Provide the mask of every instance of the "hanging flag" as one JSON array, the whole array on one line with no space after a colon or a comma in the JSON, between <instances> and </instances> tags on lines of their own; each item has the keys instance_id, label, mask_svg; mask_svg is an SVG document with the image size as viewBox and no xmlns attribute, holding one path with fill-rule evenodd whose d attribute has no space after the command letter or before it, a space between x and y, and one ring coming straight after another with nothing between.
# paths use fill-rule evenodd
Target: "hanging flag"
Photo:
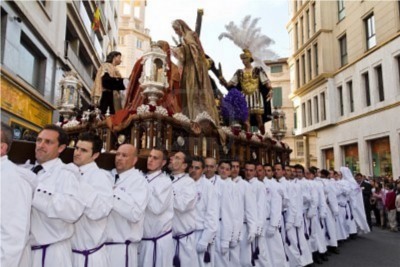
<instances>
[{"instance_id":1,"label":"hanging flag","mask_svg":"<svg viewBox=\"0 0 400 267\"><path fill-rule=\"evenodd\" d=\"M97 7L93 17L92 28L95 31L99 30L100 26L100 11L99 7Z\"/></svg>"}]
</instances>

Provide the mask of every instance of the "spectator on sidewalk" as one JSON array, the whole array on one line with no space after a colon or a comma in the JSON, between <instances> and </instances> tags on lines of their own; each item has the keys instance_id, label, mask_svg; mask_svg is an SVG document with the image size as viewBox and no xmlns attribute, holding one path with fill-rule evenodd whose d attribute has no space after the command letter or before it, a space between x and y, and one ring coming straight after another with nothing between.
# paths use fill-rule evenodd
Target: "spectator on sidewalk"
<instances>
[{"instance_id":1,"label":"spectator on sidewalk","mask_svg":"<svg viewBox=\"0 0 400 267\"><path fill-rule=\"evenodd\" d=\"M396 201L396 194L395 192L393 183L389 183L387 186L389 190L387 194L386 195L385 205L387 209L388 213L388 224L390 231L397 231L396 212L395 199Z\"/></svg>"}]
</instances>

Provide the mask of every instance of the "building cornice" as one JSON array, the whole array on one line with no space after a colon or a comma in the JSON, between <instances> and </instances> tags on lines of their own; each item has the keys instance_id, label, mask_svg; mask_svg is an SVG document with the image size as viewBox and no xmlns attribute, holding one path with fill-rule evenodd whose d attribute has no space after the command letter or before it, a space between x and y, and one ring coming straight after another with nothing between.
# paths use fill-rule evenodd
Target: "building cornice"
<instances>
[{"instance_id":1,"label":"building cornice","mask_svg":"<svg viewBox=\"0 0 400 267\"><path fill-rule=\"evenodd\" d=\"M333 73L322 73L312 80L303 86L294 91L290 96L291 101L294 97L299 97L311 91L317 87L327 82L327 79L331 78L334 76Z\"/></svg>"}]
</instances>

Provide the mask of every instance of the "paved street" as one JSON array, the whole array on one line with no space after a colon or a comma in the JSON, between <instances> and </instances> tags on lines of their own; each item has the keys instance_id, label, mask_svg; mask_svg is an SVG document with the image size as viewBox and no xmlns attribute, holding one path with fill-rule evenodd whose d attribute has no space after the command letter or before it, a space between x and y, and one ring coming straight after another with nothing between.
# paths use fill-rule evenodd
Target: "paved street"
<instances>
[{"instance_id":1,"label":"paved street","mask_svg":"<svg viewBox=\"0 0 400 267\"><path fill-rule=\"evenodd\" d=\"M349 240L340 246L340 255L333 255L329 257L329 261L321 265L317 265L315 266L332 267L400 267L400 232L394 233L374 227L374 231L366 235L362 235L353 240Z\"/></svg>"}]
</instances>

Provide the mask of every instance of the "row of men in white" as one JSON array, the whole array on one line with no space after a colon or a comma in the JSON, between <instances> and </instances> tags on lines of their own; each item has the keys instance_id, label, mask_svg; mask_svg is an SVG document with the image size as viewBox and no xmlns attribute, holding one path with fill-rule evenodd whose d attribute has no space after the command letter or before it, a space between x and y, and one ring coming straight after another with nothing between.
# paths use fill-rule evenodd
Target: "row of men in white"
<instances>
[{"instance_id":1,"label":"row of men in white","mask_svg":"<svg viewBox=\"0 0 400 267\"><path fill-rule=\"evenodd\" d=\"M327 246L337 247L337 240L346 239L349 234L357 232L357 224L360 229L367 233L358 200L359 192L350 177L336 182L326 179L305 180L302 168L296 168L296 179L286 180L282 164L275 164L275 179L271 179L270 166L263 166L252 163L245 163L245 180L239 176L240 165L238 161L223 161L217 166L215 159L194 157L192 163L184 152L177 152L170 158L168 166L172 173L171 177L162 172L163 166L167 164L167 155L162 150L156 149L151 150L147 163L148 174L144 175L134 167L137 160L135 147L126 144L119 147L115 159L115 169L110 173L98 168L94 160L99 156L102 143L97 136L87 133L80 136L74 152L74 163L66 165L59 159L59 154L65 149L68 139L64 131L56 126L46 126L38 135L35 152L36 162L31 172L17 167L9 161L6 155L11 143L11 135L2 124L1 135L1 205L2 209L1 228L1 266L94 266L98 267L107 266L217 266L303 266L312 263L311 252L325 253ZM343 175L347 175L346 169L342 169Z\"/></svg>"}]
</instances>

